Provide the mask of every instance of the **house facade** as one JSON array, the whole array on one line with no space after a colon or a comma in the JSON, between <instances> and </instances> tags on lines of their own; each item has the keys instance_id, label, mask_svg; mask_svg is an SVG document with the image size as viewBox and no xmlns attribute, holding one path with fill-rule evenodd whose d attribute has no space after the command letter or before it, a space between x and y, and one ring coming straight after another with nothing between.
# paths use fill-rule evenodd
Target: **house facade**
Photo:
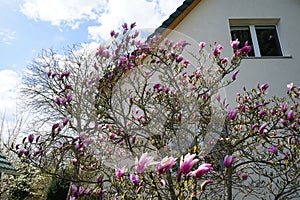
<instances>
[{"instance_id":1,"label":"house facade","mask_svg":"<svg viewBox=\"0 0 300 200\"><path fill-rule=\"evenodd\" d=\"M214 44L215 42L224 46L222 53L222 57L230 57L233 53L229 42L238 38L242 42L249 41L253 49L248 58L243 60L237 80L225 89L226 96L230 104L234 104L236 93L241 91L244 84L248 89L256 87L257 83L263 84L266 83L270 84L269 94L282 96L286 94L286 85L293 82L296 86L300 84L300 41L299 37L300 29L300 0L221 0L187 0L158 28L169 29L167 37L174 40L181 39L178 35L178 32L198 42L205 41L209 51L209 44Z\"/></svg>"}]
</instances>

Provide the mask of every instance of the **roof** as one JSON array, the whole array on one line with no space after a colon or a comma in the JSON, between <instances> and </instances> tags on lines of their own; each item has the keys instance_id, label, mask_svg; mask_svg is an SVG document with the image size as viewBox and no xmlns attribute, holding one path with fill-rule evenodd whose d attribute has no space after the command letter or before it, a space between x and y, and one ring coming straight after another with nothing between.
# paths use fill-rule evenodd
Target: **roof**
<instances>
[{"instance_id":1,"label":"roof","mask_svg":"<svg viewBox=\"0 0 300 200\"><path fill-rule=\"evenodd\" d=\"M164 34L166 35L178 25L190 12L201 0L185 0L182 5L177 8L176 11L171 14L168 19L167 19L156 29L154 33L149 36L149 38L156 34Z\"/></svg>"},{"instance_id":2,"label":"roof","mask_svg":"<svg viewBox=\"0 0 300 200\"><path fill-rule=\"evenodd\" d=\"M0 172L3 172L9 174L16 174L16 170L12 164L8 161L4 155L0 152Z\"/></svg>"}]
</instances>

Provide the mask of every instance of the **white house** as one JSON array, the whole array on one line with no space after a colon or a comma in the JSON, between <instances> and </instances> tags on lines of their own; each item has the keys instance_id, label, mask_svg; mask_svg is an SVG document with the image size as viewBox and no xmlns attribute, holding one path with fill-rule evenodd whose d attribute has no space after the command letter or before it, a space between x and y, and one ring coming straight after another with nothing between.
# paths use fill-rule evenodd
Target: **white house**
<instances>
[{"instance_id":1,"label":"white house","mask_svg":"<svg viewBox=\"0 0 300 200\"><path fill-rule=\"evenodd\" d=\"M222 57L230 57L233 53L230 42L238 38L242 45L248 40L253 49L248 58L244 59L240 67L240 72L236 81L232 84L225 88L226 97L232 108L235 103L236 93L241 92L244 85L249 89L256 87L258 83L262 84L267 83L271 86L268 90L270 95L285 96L287 89L287 84L292 83L298 86L300 85L300 1L298 0L195 0L186 0L173 14L158 27L157 31L163 30L163 34L175 41L188 38L198 42L203 41L207 44L214 44L215 42L224 46ZM246 199L257 199L257 197L250 196Z\"/></svg>"},{"instance_id":2,"label":"white house","mask_svg":"<svg viewBox=\"0 0 300 200\"><path fill-rule=\"evenodd\" d=\"M248 59L244 59L240 67L240 72L238 76L238 80L233 84L226 88L226 95L231 104L234 102L235 94L241 90L244 84L248 89L256 87L257 83L270 83L269 94L283 96L286 92L286 85L292 82L298 86L300 83L300 41L299 37L300 33L300 0L196 0L186 0L167 20L163 22L159 28L168 29L172 30L167 37L175 40L173 31L185 34L198 42L205 41L207 45L216 42L224 46L222 56L227 57L232 56L232 50L230 46L230 41L237 38L243 42L247 40L252 44L253 50Z\"/></svg>"}]
</instances>

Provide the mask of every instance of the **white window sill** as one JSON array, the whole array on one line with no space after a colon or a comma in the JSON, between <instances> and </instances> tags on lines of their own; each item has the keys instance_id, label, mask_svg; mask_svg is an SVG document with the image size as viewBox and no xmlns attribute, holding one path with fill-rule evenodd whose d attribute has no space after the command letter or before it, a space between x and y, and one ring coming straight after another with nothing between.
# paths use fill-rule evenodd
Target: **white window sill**
<instances>
[{"instance_id":1,"label":"white window sill","mask_svg":"<svg viewBox=\"0 0 300 200\"><path fill-rule=\"evenodd\" d=\"M291 56L263 56L257 57L253 56L249 56L247 57L242 57L245 59L290 59L293 57Z\"/></svg>"}]
</instances>

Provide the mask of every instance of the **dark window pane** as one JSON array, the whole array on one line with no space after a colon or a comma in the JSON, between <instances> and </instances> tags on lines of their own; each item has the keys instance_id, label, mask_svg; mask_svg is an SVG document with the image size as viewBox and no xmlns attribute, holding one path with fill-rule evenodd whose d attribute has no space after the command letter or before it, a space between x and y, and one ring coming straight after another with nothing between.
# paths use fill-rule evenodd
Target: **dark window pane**
<instances>
[{"instance_id":1,"label":"dark window pane","mask_svg":"<svg viewBox=\"0 0 300 200\"><path fill-rule=\"evenodd\" d=\"M240 41L239 48L242 48L244 45L247 40L248 42L248 46L249 44L252 48L251 52L247 55L250 56L254 56L254 53L252 40L249 27L247 26L231 26L231 35L232 41L236 40L237 39Z\"/></svg>"},{"instance_id":2,"label":"dark window pane","mask_svg":"<svg viewBox=\"0 0 300 200\"><path fill-rule=\"evenodd\" d=\"M282 54L279 42L278 37L275 26L257 26L255 27L261 56L282 56Z\"/></svg>"}]
</instances>

